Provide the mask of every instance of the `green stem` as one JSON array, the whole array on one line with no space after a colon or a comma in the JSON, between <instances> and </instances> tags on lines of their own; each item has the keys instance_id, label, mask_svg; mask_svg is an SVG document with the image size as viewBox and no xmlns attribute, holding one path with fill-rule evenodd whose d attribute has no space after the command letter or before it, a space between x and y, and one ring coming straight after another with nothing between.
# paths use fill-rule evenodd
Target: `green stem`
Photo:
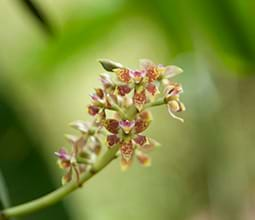
<instances>
[{"instance_id":1,"label":"green stem","mask_svg":"<svg viewBox=\"0 0 255 220\"><path fill-rule=\"evenodd\" d=\"M50 193L46 195L32 201L13 207L0 211L0 220L4 220L8 219L12 217L16 217L29 214L45 208L58 202L68 195L69 194L78 188L93 176L100 171L106 166L115 158L116 158L116 154L119 149L119 145L117 145L111 149L108 150L91 168L88 172L81 176L79 185L76 181L73 181Z\"/></svg>"},{"instance_id":2,"label":"green stem","mask_svg":"<svg viewBox=\"0 0 255 220\"><path fill-rule=\"evenodd\" d=\"M144 109L152 107L159 106L165 104L166 104L165 98L164 97L160 97L162 98L159 98L153 102L150 102L144 105Z\"/></svg>"}]
</instances>

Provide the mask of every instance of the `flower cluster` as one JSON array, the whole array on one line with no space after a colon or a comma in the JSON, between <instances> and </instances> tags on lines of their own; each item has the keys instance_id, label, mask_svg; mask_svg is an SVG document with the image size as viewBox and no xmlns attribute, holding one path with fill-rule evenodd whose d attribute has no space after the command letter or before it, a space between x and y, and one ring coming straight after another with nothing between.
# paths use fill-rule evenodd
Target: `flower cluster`
<instances>
[{"instance_id":1,"label":"flower cluster","mask_svg":"<svg viewBox=\"0 0 255 220\"><path fill-rule=\"evenodd\" d=\"M81 121L77 121L70 124L70 126L78 130L82 135L79 137L72 135L66 135L66 140L70 143L72 147L72 151L70 153L63 147L57 152L54 153L58 158L58 163L59 167L65 170L66 174L62 178L62 185L72 180L73 175L75 175L79 183L80 174L87 171L94 162L96 161L97 157L101 151L102 146L101 139L103 134L101 129L97 125L96 123L90 123Z\"/></svg>"},{"instance_id":2,"label":"flower cluster","mask_svg":"<svg viewBox=\"0 0 255 220\"><path fill-rule=\"evenodd\" d=\"M72 146L72 150L71 154L62 148L56 155L59 159L59 165L67 171L63 178L65 183L70 181L74 172L79 180L80 173L85 172L96 160L102 146L105 142L107 147L111 148L115 146L119 147L119 154L121 158L121 165L122 169L128 168L135 157L143 166L150 166L150 159L146 153L159 144L154 140L142 133L149 127L152 120L151 114L147 109L151 107L166 104L169 112L172 117L182 121L184 120L175 115L175 113L184 111L185 107L180 100L180 95L183 91L181 85L172 81L172 77L182 72L182 69L176 66L155 65L152 61L143 58L140 62L140 70L135 70L125 67L118 63L108 60L99 60L103 67L108 73L104 73L100 75L100 80L102 84L102 88L96 88L94 93L91 96L91 103L88 107L88 113L94 117L93 123L78 122L72 125L81 132L82 136L78 138L71 136L67 137Z\"/></svg>"}]
</instances>

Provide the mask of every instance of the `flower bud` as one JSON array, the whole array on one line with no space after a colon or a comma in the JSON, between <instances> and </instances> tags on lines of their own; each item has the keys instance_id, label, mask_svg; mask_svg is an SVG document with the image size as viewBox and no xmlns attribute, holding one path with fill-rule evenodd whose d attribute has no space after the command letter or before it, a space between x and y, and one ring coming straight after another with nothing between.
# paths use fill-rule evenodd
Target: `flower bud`
<instances>
[{"instance_id":1,"label":"flower bud","mask_svg":"<svg viewBox=\"0 0 255 220\"><path fill-rule=\"evenodd\" d=\"M106 71L113 72L114 69L122 68L123 66L119 63L112 61L108 59L100 59L99 62Z\"/></svg>"},{"instance_id":2,"label":"flower bud","mask_svg":"<svg viewBox=\"0 0 255 220\"><path fill-rule=\"evenodd\" d=\"M103 85L104 88L107 89L113 87L114 87L114 83L113 83L109 74L105 73L104 73L100 75L100 80Z\"/></svg>"},{"instance_id":3,"label":"flower bud","mask_svg":"<svg viewBox=\"0 0 255 220\"><path fill-rule=\"evenodd\" d=\"M100 110L100 108L94 105L89 105L88 108L88 112L91 116L95 116L97 113L98 115L98 113Z\"/></svg>"}]
</instances>

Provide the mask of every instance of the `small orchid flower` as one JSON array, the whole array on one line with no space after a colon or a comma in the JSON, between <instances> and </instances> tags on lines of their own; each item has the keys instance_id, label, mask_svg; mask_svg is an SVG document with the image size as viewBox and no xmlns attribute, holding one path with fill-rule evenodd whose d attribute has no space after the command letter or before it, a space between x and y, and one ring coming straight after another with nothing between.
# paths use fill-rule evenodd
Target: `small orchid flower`
<instances>
[{"instance_id":1,"label":"small orchid flower","mask_svg":"<svg viewBox=\"0 0 255 220\"><path fill-rule=\"evenodd\" d=\"M157 65L156 65L151 61L147 59L142 59L141 58L140 63L141 68L145 70L146 74L146 76L149 82L152 82L158 79L162 72L162 70L161 66Z\"/></svg>"},{"instance_id":2,"label":"small orchid flower","mask_svg":"<svg viewBox=\"0 0 255 220\"><path fill-rule=\"evenodd\" d=\"M74 156L75 155L70 154L63 148L62 148L57 152L55 152L55 155L59 158L58 161L59 167L65 170L66 172L64 176L62 178L62 184L64 184L71 181L72 179L73 173L74 171L78 180L79 180L80 173L78 165Z\"/></svg>"},{"instance_id":3,"label":"small orchid flower","mask_svg":"<svg viewBox=\"0 0 255 220\"><path fill-rule=\"evenodd\" d=\"M183 103L180 101L179 97L183 90L181 85L177 83L173 83L175 84L169 84L166 89L165 92L165 98L167 102L168 110L169 114L174 118L182 122L184 122L185 121L181 118L177 117L174 113L178 112L182 112L185 111L185 107Z\"/></svg>"},{"instance_id":4,"label":"small orchid flower","mask_svg":"<svg viewBox=\"0 0 255 220\"><path fill-rule=\"evenodd\" d=\"M104 126L111 134L107 135L106 140L109 148L111 148L118 143L120 146L120 151L122 159L121 160L121 166L124 171L130 164L134 154L136 154L136 148L142 151L147 152L154 148L156 146L156 142L149 138L145 136L140 134L141 132L145 131L148 127L152 119L150 113L145 111L138 114L135 120L131 121L127 120L107 119Z\"/></svg>"}]
</instances>

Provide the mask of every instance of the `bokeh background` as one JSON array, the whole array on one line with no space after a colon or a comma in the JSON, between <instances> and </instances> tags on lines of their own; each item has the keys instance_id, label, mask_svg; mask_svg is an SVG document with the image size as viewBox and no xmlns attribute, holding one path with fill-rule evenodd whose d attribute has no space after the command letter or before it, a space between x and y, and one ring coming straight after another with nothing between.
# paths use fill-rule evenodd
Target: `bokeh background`
<instances>
[{"instance_id":1,"label":"bokeh background","mask_svg":"<svg viewBox=\"0 0 255 220\"><path fill-rule=\"evenodd\" d=\"M131 67L138 67L138 58L149 58L158 63L179 65L186 71L175 80L183 84L185 93L181 96L188 110L181 115L186 119L184 125L170 118L165 107L153 108L154 120L148 134L163 145L152 153L153 166L145 169L136 164L127 172L121 172L118 163L114 162L101 173L86 184L84 188L75 192L62 202L41 212L22 218L30 220L54 219L71 220L152 220L156 219L169 220L210 220L214 219L249 220L255 219L255 93L254 89L255 77L255 1L251 0L109 0L33 0L0 0L0 164L1 176L0 193L2 200L1 205L15 205L38 197L60 186L60 177L62 173L57 167L53 152L66 143L62 134L73 132L68 126L69 122L79 119L86 120L90 119L85 109L89 101L89 94L99 83L97 78L102 69L97 62L97 58L109 58ZM9 194L9 200L3 194Z\"/></svg>"}]
</instances>

